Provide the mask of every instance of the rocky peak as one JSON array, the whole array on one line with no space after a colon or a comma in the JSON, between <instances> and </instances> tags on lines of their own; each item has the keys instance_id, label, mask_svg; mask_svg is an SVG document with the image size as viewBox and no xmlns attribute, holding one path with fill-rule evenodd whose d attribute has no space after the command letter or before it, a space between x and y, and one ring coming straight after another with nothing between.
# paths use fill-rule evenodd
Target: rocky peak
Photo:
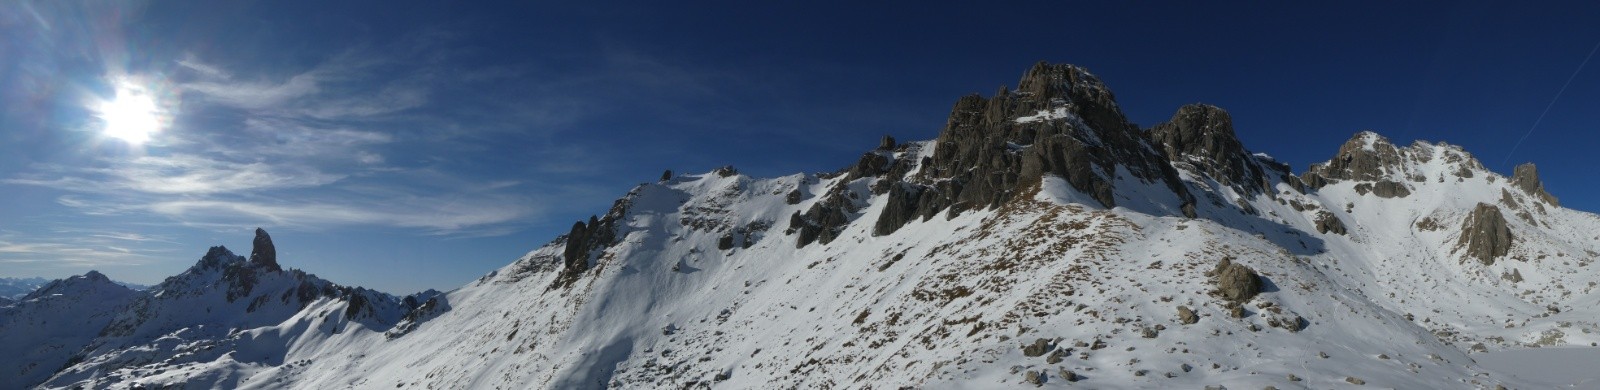
<instances>
[{"instance_id":1,"label":"rocky peak","mask_svg":"<svg viewBox=\"0 0 1600 390\"><path fill-rule=\"evenodd\" d=\"M1510 181L1512 185L1528 194L1532 195L1554 206L1560 206L1558 199L1546 192L1538 175L1536 167L1532 162L1519 165L1515 167L1513 176Z\"/></svg>"},{"instance_id":2,"label":"rocky peak","mask_svg":"<svg viewBox=\"0 0 1600 390\"><path fill-rule=\"evenodd\" d=\"M1306 183L1318 188L1329 179L1342 180L1376 181L1389 179L1393 174L1398 172L1402 162L1401 151L1386 138L1373 132L1364 131L1357 134L1341 146L1334 158L1328 162L1313 165L1307 174Z\"/></svg>"},{"instance_id":3,"label":"rocky peak","mask_svg":"<svg viewBox=\"0 0 1600 390\"><path fill-rule=\"evenodd\" d=\"M224 246L211 246L208 250L193 268L198 269L214 269L221 268L231 263L245 260L232 252Z\"/></svg>"},{"instance_id":4,"label":"rocky peak","mask_svg":"<svg viewBox=\"0 0 1600 390\"><path fill-rule=\"evenodd\" d=\"M249 264L269 270L276 271L281 271L281 268L277 262L275 248L270 236L262 228L256 228L251 253L249 260Z\"/></svg>"},{"instance_id":5,"label":"rocky peak","mask_svg":"<svg viewBox=\"0 0 1600 390\"><path fill-rule=\"evenodd\" d=\"M111 282L111 280L105 275L101 273L96 270L90 270L82 276L89 280L97 282Z\"/></svg>"},{"instance_id":6,"label":"rocky peak","mask_svg":"<svg viewBox=\"0 0 1600 390\"><path fill-rule=\"evenodd\" d=\"M1098 78L1079 66L1040 62L1024 73L1015 91L999 93L990 98L974 95L963 97L956 102L945 127L935 141L935 153L924 162L916 177L904 178L913 186L889 191L891 207L884 211L885 215L894 214L893 222L876 227L875 234L890 234L911 217L929 218L948 209L952 215L968 209L998 207L1047 175L1061 177L1075 189L1088 194L1108 208L1117 205L1114 194L1115 172L1124 169L1136 179L1152 183L1163 183L1183 201L1184 214L1192 216L1192 198L1165 157L1156 153L1136 127L1128 122L1115 103L1113 95Z\"/></svg>"},{"instance_id":7,"label":"rocky peak","mask_svg":"<svg viewBox=\"0 0 1600 390\"><path fill-rule=\"evenodd\" d=\"M1161 147L1170 161L1192 163L1195 169L1222 183L1248 193L1257 192L1265 186L1266 179L1263 173L1237 138L1233 129L1230 115L1223 109L1208 104L1190 104L1180 108L1169 121L1152 127L1148 132L1152 140Z\"/></svg>"}]
</instances>

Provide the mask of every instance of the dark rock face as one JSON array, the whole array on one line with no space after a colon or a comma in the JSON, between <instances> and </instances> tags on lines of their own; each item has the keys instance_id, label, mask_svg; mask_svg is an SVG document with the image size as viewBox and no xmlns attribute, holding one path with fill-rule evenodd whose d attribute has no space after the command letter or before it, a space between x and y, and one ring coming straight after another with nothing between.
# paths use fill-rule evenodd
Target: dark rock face
<instances>
[{"instance_id":1,"label":"dark rock face","mask_svg":"<svg viewBox=\"0 0 1600 390\"><path fill-rule=\"evenodd\" d=\"M1321 184L1326 184L1328 179L1366 181L1377 181L1389 178L1392 170L1400 166L1402 159L1398 149L1386 138L1371 132L1362 132L1357 134L1341 146L1335 157L1329 162L1313 165L1303 179L1310 186L1315 180L1314 188L1320 188ZM1311 175L1318 176L1314 180Z\"/></svg>"},{"instance_id":2,"label":"dark rock face","mask_svg":"<svg viewBox=\"0 0 1600 390\"><path fill-rule=\"evenodd\" d=\"M889 190L897 206L885 211L888 218L873 230L878 234L889 234L911 219L905 212L914 203L918 215L925 220L946 209L954 216L967 209L998 207L1018 195L1022 188L1037 184L1046 174L1061 177L1074 188L1090 195L1108 208L1117 205L1113 193L1114 177L1120 168L1140 181L1165 184L1187 206L1192 205L1194 199L1164 156L1155 152L1148 139L1121 114L1112 94L1099 79L1082 68L1071 65L1039 63L1024 74L1015 92L1003 89L990 99L975 95L958 99L944 129L935 141L936 152L922 162L917 176L906 179L916 187L897 192ZM1186 216L1193 217L1191 207L1183 207Z\"/></svg>"},{"instance_id":3,"label":"dark rock face","mask_svg":"<svg viewBox=\"0 0 1600 390\"><path fill-rule=\"evenodd\" d=\"M567 239L567 243L564 253L565 269L570 273L580 273L587 268L588 246L589 248L587 235L589 230L584 222L579 221L574 224L569 233Z\"/></svg>"},{"instance_id":4,"label":"dark rock face","mask_svg":"<svg viewBox=\"0 0 1600 390\"><path fill-rule=\"evenodd\" d=\"M1340 218L1329 212L1325 211L1319 211L1315 221L1317 230L1321 233L1331 233L1345 235L1347 231L1345 226Z\"/></svg>"},{"instance_id":5,"label":"dark rock face","mask_svg":"<svg viewBox=\"0 0 1600 390\"><path fill-rule=\"evenodd\" d=\"M1364 195L1370 192L1377 196L1384 198L1401 198L1410 195L1409 188L1404 184L1385 179L1380 180L1375 183L1363 183L1357 184L1354 188L1358 193Z\"/></svg>"},{"instance_id":6,"label":"dark rock face","mask_svg":"<svg viewBox=\"0 0 1600 390\"><path fill-rule=\"evenodd\" d=\"M1152 127L1148 132L1151 139L1163 149L1169 161L1192 164L1196 170L1243 193L1271 192L1266 173L1237 138L1232 127L1231 117L1226 111L1214 106L1203 104L1190 104L1180 108L1169 121ZM1285 165L1279 175L1289 175Z\"/></svg>"},{"instance_id":7,"label":"dark rock face","mask_svg":"<svg viewBox=\"0 0 1600 390\"><path fill-rule=\"evenodd\" d=\"M555 285L560 286L567 285L584 272L590 269L589 259L594 252L601 251L614 244L617 239L617 227L625 217L640 189L636 189L617 201L604 217L591 216L587 223L580 221L576 222L566 237L566 245L562 256L563 268L562 277L557 280Z\"/></svg>"},{"instance_id":8,"label":"dark rock face","mask_svg":"<svg viewBox=\"0 0 1600 390\"><path fill-rule=\"evenodd\" d=\"M1224 299L1234 302L1244 302L1249 300L1260 293L1263 285L1258 274L1247 266L1232 262L1231 258L1224 258L1212 271L1214 279L1218 287L1218 292Z\"/></svg>"},{"instance_id":9,"label":"dark rock face","mask_svg":"<svg viewBox=\"0 0 1600 390\"><path fill-rule=\"evenodd\" d=\"M259 228L255 232L251 254L249 258L249 264L272 271L280 271L282 270L277 261L275 247L269 235L263 229Z\"/></svg>"},{"instance_id":10,"label":"dark rock face","mask_svg":"<svg viewBox=\"0 0 1600 390\"><path fill-rule=\"evenodd\" d=\"M1467 257L1476 259L1486 265L1493 264L1496 258L1507 255L1513 244L1514 236L1510 230L1506 220L1498 207L1480 202L1462 223L1461 234L1457 244L1457 249L1465 249Z\"/></svg>"},{"instance_id":11,"label":"dark rock face","mask_svg":"<svg viewBox=\"0 0 1600 390\"><path fill-rule=\"evenodd\" d=\"M919 216L918 203L918 195L912 191L922 192L921 187L914 187L907 185L901 185L897 183L888 190L888 200L885 209L875 224L873 234L879 236L890 234Z\"/></svg>"},{"instance_id":12,"label":"dark rock face","mask_svg":"<svg viewBox=\"0 0 1600 390\"><path fill-rule=\"evenodd\" d=\"M847 174L847 180L858 178L879 176L885 173L889 170L892 161L890 157L879 151L866 152L855 165L851 166Z\"/></svg>"},{"instance_id":13,"label":"dark rock face","mask_svg":"<svg viewBox=\"0 0 1600 390\"><path fill-rule=\"evenodd\" d=\"M881 140L879 146L876 148L879 150L893 150L897 145L895 138L886 134Z\"/></svg>"},{"instance_id":14,"label":"dark rock face","mask_svg":"<svg viewBox=\"0 0 1600 390\"><path fill-rule=\"evenodd\" d=\"M661 176L659 180L659 181L663 182L671 180L674 176L674 174L672 170L665 170Z\"/></svg>"},{"instance_id":15,"label":"dark rock face","mask_svg":"<svg viewBox=\"0 0 1600 390\"><path fill-rule=\"evenodd\" d=\"M800 234L796 247L803 247L813 242L828 243L837 237L851 221L850 215L856 212L856 205L850 200L842 181L840 186L835 186L822 200L814 204L804 213L797 212L791 216L787 234Z\"/></svg>"},{"instance_id":16,"label":"dark rock face","mask_svg":"<svg viewBox=\"0 0 1600 390\"><path fill-rule=\"evenodd\" d=\"M1536 167L1533 163L1524 163L1516 167L1511 181L1512 185L1522 190L1526 193L1536 197L1554 206L1560 206L1558 199L1546 192L1538 175Z\"/></svg>"}]
</instances>

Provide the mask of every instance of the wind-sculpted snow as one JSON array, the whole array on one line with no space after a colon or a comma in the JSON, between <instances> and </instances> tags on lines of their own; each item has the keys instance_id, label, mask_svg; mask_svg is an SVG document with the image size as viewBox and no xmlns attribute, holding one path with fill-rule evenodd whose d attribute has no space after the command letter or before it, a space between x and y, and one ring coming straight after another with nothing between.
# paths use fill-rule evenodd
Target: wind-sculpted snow
<instances>
[{"instance_id":1,"label":"wind-sculpted snow","mask_svg":"<svg viewBox=\"0 0 1600 390\"><path fill-rule=\"evenodd\" d=\"M217 247L194 267L133 300L44 387L166 386L263 388L990 388L1020 386L1106 388L1342 388L1357 384L1395 388L1537 387L1475 364L1473 352L1600 342L1600 276L1590 268L1600 253L1600 217L1557 206L1531 168L1520 169L1515 180L1488 170L1458 146L1419 142L1401 148L1374 133L1357 133L1332 158L1302 174L1237 142L1227 113L1213 106L1186 106L1171 123L1140 131L1125 123L1107 88L1079 67L1039 65L1006 98L965 97L939 140L901 143L888 139L839 172L755 179L727 167L703 174L673 175L635 187L604 214L464 287L403 298L336 285L296 271L274 271ZM1491 227L1491 251L1469 249L1480 226ZM1482 206L1498 209L1493 223L1468 223ZM1034 166L1026 161L1091 165Z\"/></svg>"}]
</instances>

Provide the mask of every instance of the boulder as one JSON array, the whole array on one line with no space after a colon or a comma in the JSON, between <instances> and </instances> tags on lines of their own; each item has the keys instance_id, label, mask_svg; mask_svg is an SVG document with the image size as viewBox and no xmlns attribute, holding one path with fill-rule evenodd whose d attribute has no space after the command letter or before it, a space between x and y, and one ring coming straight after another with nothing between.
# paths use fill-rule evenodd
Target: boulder
<instances>
[{"instance_id":1,"label":"boulder","mask_svg":"<svg viewBox=\"0 0 1600 390\"><path fill-rule=\"evenodd\" d=\"M1050 352L1056 348L1056 345L1047 339L1041 338L1037 338L1033 343L1023 346L1023 354L1027 357L1038 357Z\"/></svg>"},{"instance_id":2,"label":"boulder","mask_svg":"<svg viewBox=\"0 0 1600 390\"><path fill-rule=\"evenodd\" d=\"M1198 322L1199 318L1197 314L1192 311L1188 306L1178 306L1177 311L1180 323L1185 324L1193 324Z\"/></svg>"},{"instance_id":3,"label":"boulder","mask_svg":"<svg viewBox=\"0 0 1600 390\"><path fill-rule=\"evenodd\" d=\"M1218 288L1218 293L1225 299L1232 302L1243 302L1249 300L1261 292L1263 284L1259 275L1253 270L1246 266L1233 262L1231 258L1225 257L1212 271L1215 282Z\"/></svg>"}]
</instances>

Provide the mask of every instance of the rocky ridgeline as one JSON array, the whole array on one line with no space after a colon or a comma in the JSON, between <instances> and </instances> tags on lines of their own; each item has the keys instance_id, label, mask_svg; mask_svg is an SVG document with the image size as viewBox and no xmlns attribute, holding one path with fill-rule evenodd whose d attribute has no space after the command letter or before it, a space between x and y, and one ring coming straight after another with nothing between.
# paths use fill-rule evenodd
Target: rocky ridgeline
<instances>
[{"instance_id":1,"label":"rocky ridgeline","mask_svg":"<svg viewBox=\"0 0 1600 390\"><path fill-rule=\"evenodd\" d=\"M890 186L888 204L874 233L888 235L913 218L929 219L943 210L955 215L969 209L998 207L1023 192L1024 188L1037 185L1044 175L1055 175L1108 208L1116 205L1114 190L1116 173L1120 167L1140 181L1163 184L1182 199L1184 213L1193 218L1193 199L1169 162L1153 148L1141 131L1124 117L1108 88L1095 76L1075 65L1039 63L1023 75L1015 91L1003 88L990 98L973 95L958 100L941 134L935 141L935 152L919 164L923 166L914 177L884 176L888 180L901 182Z\"/></svg>"},{"instance_id":2,"label":"rocky ridgeline","mask_svg":"<svg viewBox=\"0 0 1600 390\"><path fill-rule=\"evenodd\" d=\"M856 220L870 197L884 196L886 203L871 229L875 236L890 235L906 224L943 214L950 219L968 210L999 207L1036 187L1046 175L1056 176L1107 208L1117 206L1117 179L1132 179L1163 186L1179 199L1178 214L1195 219L1197 189L1180 179L1179 170L1192 172L1244 196L1279 197L1273 187L1280 182L1303 194L1343 181L1354 181L1358 194L1400 199L1411 195L1414 185L1432 179L1415 172L1415 166L1434 158L1434 147L1445 148L1441 156L1456 167L1452 176L1461 181L1486 168L1469 154L1451 145L1422 143L1400 148L1376 133L1362 131L1343 144L1333 158L1296 176L1288 165L1252 153L1237 139L1229 112L1208 104L1190 104L1179 108L1169 121L1141 130L1125 118L1112 93L1100 79L1077 65L1039 63L1023 74L1015 90L1002 87L992 96L969 95L958 99L938 137L931 144L933 153L921 153L922 143L902 144L887 136L854 164L824 178L843 177L802 211L792 213L785 233L798 236L796 246L831 242ZM605 216L575 223L566 240L563 286L590 268L596 254L617 241L616 222L626 212L627 196ZM1515 187L1551 206L1559 206L1555 197L1545 192L1532 163L1519 166L1511 180ZM1501 256L1505 253L1497 238L1463 234L1461 243L1477 258ZM1339 215L1307 205L1319 233L1347 234L1349 228ZM873 179L870 194L850 190L849 183L862 178ZM798 204L812 197L797 187L787 194L787 204ZM1256 213L1241 200L1235 204L1247 215ZM722 177L737 174L729 167L715 172ZM661 177L663 183L673 179L670 170ZM1205 194L1221 206L1215 194Z\"/></svg>"}]
</instances>

